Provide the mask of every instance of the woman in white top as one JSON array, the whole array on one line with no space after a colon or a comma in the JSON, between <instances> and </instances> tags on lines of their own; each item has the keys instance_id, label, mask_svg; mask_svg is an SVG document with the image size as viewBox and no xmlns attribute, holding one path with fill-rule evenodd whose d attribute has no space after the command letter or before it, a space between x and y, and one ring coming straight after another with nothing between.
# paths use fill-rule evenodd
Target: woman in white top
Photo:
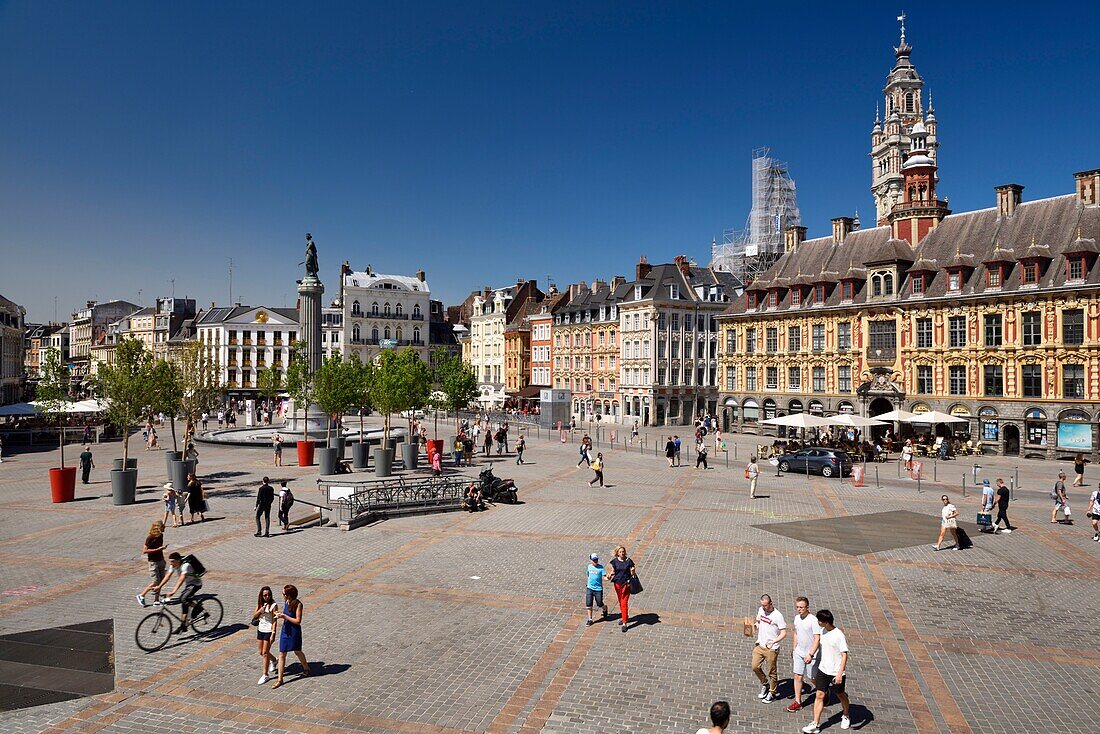
<instances>
[{"instance_id":1,"label":"woman in white top","mask_svg":"<svg viewBox=\"0 0 1100 734\"><path fill-rule=\"evenodd\" d=\"M264 585L260 590L258 598L258 605L252 616L253 621L257 621L257 635L259 655L261 656L262 670L258 685L264 685L268 680L269 676L275 674L276 664L276 658L269 652L275 635L277 622L275 614L278 610L278 605L273 598L273 593L270 587Z\"/></svg>"},{"instance_id":2,"label":"woman in white top","mask_svg":"<svg viewBox=\"0 0 1100 734\"><path fill-rule=\"evenodd\" d=\"M717 701L710 707L710 718L713 726L706 728L700 728L696 734L723 734L729 724L731 716L731 709L729 703L725 701Z\"/></svg>"},{"instance_id":3,"label":"woman in white top","mask_svg":"<svg viewBox=\"0 0 1100 734\"><path fill-rule=\"evenodd\" d=\"M907 439L902 450L902 459L905 472L912 472L913 445L911 439Z\"/></svg>"},{"instance_id":4,"label":"woman in white top","mask_svg":"<svg viewBox=\"0 0 1100 734\"><path fill-rule=\"evenodd\" d=\"M947 494L940 497L943 504L941 512L941 525L937 543L933 547L936 551L940 550L940 546L948 529L950 529L955 539L955 548L960 551L957 521L958 513L957 508L951 503Z\"/></svg>"}]
</instances>

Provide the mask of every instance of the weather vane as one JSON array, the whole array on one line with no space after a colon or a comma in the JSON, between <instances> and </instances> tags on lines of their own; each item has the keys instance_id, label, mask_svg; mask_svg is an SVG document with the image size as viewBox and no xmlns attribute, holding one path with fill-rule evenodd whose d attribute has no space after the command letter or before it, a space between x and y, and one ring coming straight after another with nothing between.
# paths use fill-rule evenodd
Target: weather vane
<instances>
[{"instance_id":1,"label":"weather vane","mask_svg":"<svg viewBox=\"0 0 1100 734\"><path fill-rule=\"evenodd\" d=\"M901 32L901 45L905 45L905 23L906 15L904 11L896 18L901 24L900 28Z\"/></svg>"}]
</instances>

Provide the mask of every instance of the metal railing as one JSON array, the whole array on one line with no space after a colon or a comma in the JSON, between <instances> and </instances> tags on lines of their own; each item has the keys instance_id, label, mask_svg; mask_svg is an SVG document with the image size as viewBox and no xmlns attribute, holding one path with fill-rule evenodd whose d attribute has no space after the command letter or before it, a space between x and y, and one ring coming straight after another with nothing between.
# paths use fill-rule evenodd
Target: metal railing
<instances>
[{"instance_id":1,"label":"metal railing","mask_svg":"<svg viewBox=\"0 0 1100 734\"><path fill-rule=\"evenodd\" d=\"M434 508L460 507L469 479L461 477L430 477L409 481L403 478L353 485L357 489L350 496L335 501L338 512L338 522L343 525L363 516L376 516L411 510L430 510Z\"/></svg>"}]
</instances>

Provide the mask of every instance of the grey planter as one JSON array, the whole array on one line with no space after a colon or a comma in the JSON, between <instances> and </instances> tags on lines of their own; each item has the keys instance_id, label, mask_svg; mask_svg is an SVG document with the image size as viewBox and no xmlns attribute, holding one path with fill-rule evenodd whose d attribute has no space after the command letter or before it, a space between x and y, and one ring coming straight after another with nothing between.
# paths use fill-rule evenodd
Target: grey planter
<instances>
[{"instance_id":1,"label":"grey planter","mask_svg":"<svg viewBox=\"0 0 1100 734\"><path fill-rule=\"evenodd\" d=\"M128 458L126 461L126 469L137 469L137 458ZM123 470L123 458L115 458L113 461L113 470Z\"/></svg>"},{"instance_id":2,"label":"grey planter","mask_svg":"<svg viewBox=\"0 0 1100 734\"><path fill-rule=\"evenodd\" d=\"M187 481L187 475L195 470L196 464L195 460L181 460L171 462L169 469L169 477L174 489L178 492L186 491Z\"/></svg>"},{"instance_id":3,"label":"grey planter","mask_svg":"<svg viewBox=\"0 0 1100 734\"><path fill-rule=\"evenodd\" d=\"M369 453L369 444L361 441L352 443L352 457L353 467L357 469L365 469L368 467Z\"/></svg>"},{"instance_id":4,"label":"grey planter","mask_svg":"<svg viewBox=\"0 0 1100 734\"><path fill-rule=\"evenodd\" d=\"M165 451L166 467L167 475L169 479L172 477L171 470L171 465L173 461L179 461L183 459L183 456L182 452L176 451Z\"/></svg>"},{"instance_id":5,"label":"grey planter","mask_svg":"<svg viewBox=\"0 0 1100 734\"><path fill-rule=\"evenodd\" d=\"M375 477L386 477L391 476L394 453L392 448L388 449L377 448L372 451L375 468Z\"/></svg>"},{"instance_id":6,"label":"grey planter","mask_svg":"<svg viewBox=\"0 0 1100 734\"><path fill-rule=\"evenodd\" d=\"M406 470L416 470L418 463L419 448L416 444L404 443L400 446L403 463Z\"/></svg>"},{"instance_id":7,"label":"grey planter","mask_svg":"<svg viewBox=\"0 0 1100 734\"><path fill-rule=\"evenodd\" d=\"M315 448L315 460L319 467L319 471L321 475L332 475L336 473L336 468L338 456L338 448Z\"/></svg>"},{"instance_id":8,"label":"grey planter","mask_svg":"<svg viewBox=\"0 0 1100 734\"><path fill-rule=\"evenodd\" d=\"M111 471L112 499L114 505L127 505L134 504L136 495L137 469L116 469Z\"/></svg>"},{"instance_id":9,"label":"grey planter","mask_svg":"<svg viewBox=\"0 0 1100 734\"><path fill-rule=\"evenodd\" d=\"M342 461L345 457L346 436L342 435L334 436L330 446L336 449L338 459Z\"/></svg>"}]
</instances>

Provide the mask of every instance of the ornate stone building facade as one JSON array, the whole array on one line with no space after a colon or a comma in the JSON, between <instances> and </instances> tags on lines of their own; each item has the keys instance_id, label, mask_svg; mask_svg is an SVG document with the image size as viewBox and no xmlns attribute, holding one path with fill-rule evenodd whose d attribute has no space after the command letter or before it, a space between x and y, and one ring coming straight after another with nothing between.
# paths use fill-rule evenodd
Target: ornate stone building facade
<instances>
[{"instance_id":1,"label":"ornate stone building facade","mask_svg":"<svg viewBox=\"0 0 1100 734\"><path fill-rule=\"evenodd\" d=\"M619 390L619 303L627 292L625 278L616 276L609 282L594 280L590 287L584 282L569 286L568 296L554 310L552 331L553 339L553 371L554 387L571 391L572 403L571 412L579 420L592 420L598 415L616 421L621 414L621 395Z\"/></svg>"}]
</instances>

